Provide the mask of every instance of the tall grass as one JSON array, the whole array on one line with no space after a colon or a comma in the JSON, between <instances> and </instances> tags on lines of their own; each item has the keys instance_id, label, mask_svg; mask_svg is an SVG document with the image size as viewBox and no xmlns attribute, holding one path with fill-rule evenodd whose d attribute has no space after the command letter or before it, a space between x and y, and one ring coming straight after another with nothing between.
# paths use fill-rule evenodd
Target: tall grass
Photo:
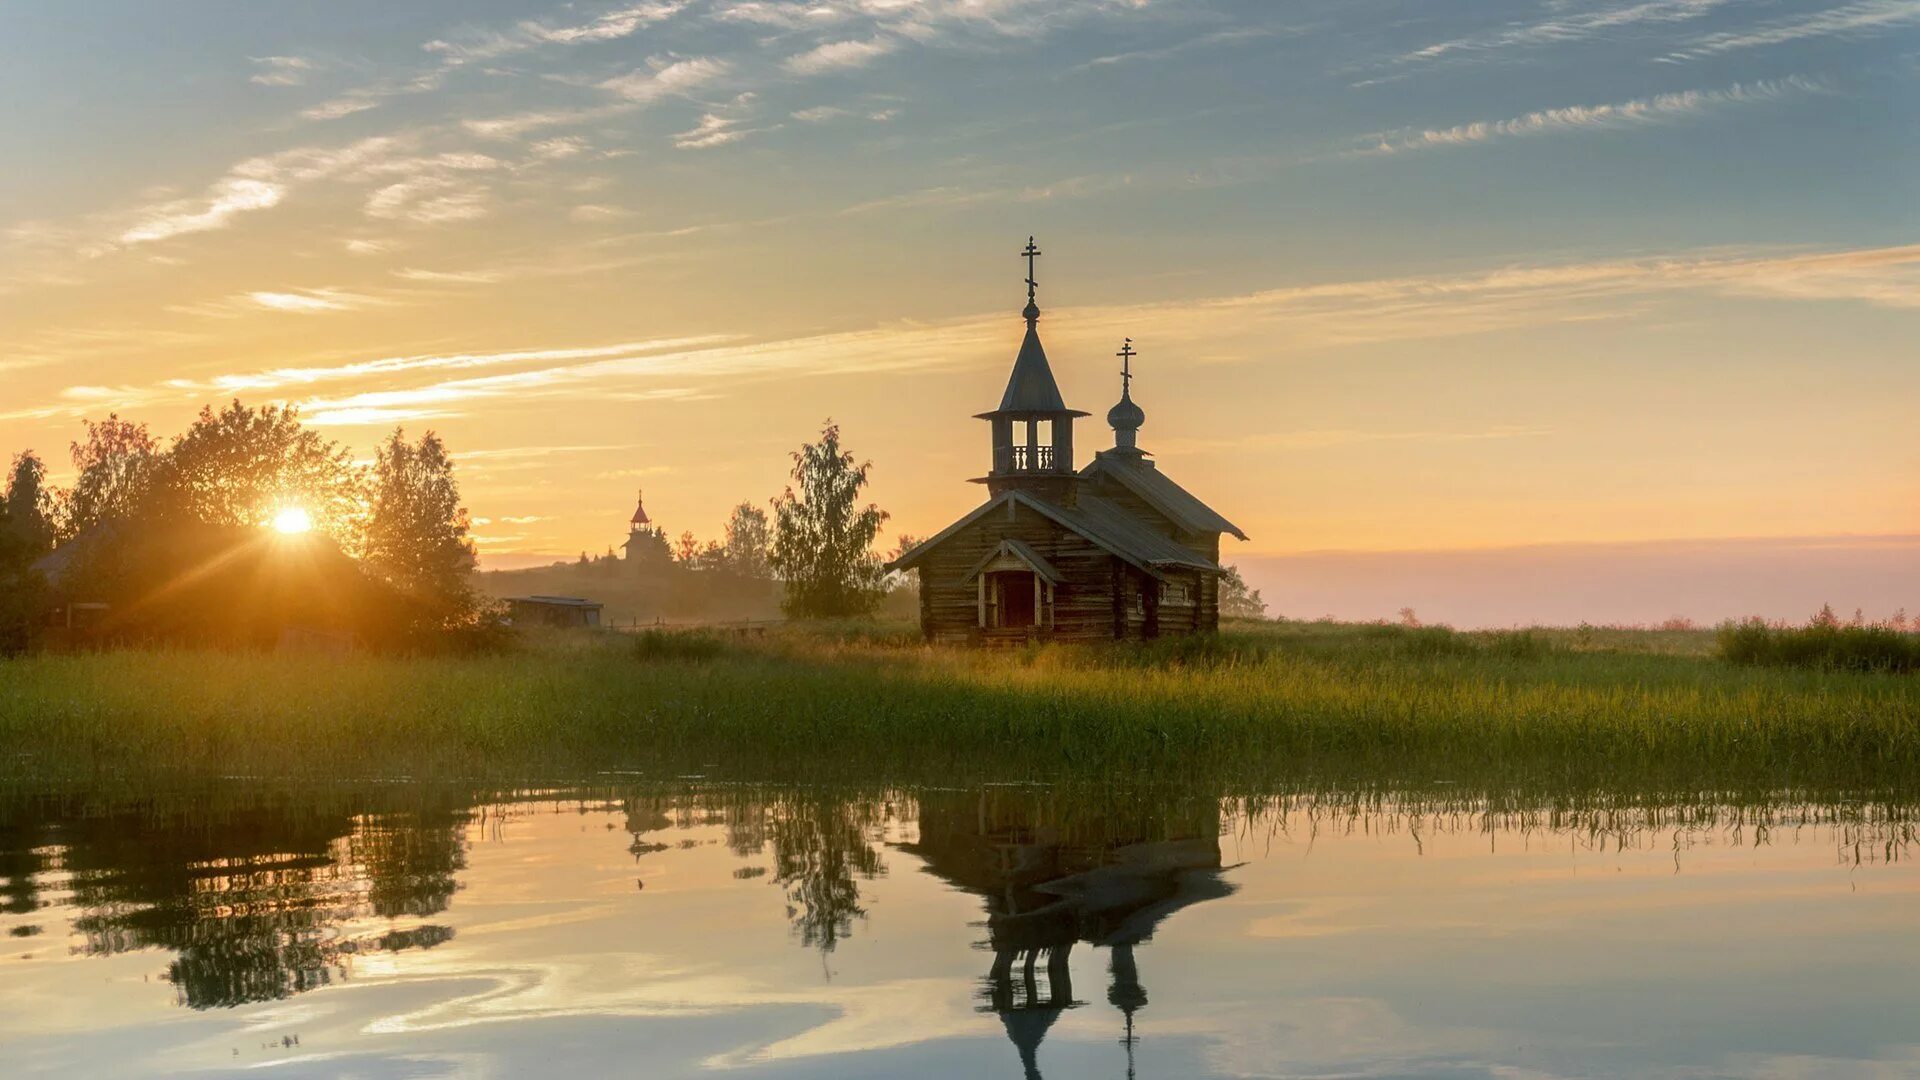
<instances>
[{"instance_id":1,"label":"tall grass","mask_svg":"<svg viewBox=\"0 0 1920 1080\"><path fill-rule=\"evenodd\" d=\"M1920 682L1877 675L1732 666L1706 657L1582 644L1572 631L1477 634L1418 628L1298 624L1124 649L1044 645L1000 653L928 648L891 631L778 634L762 640L569 637L506 654L408 659L174 652L45 655L0 663L0 774L25 782L172 773L290 778L465 777L507 781L584 777L611 770L776 780L830 777L880 783L1034 780L1143 783L1199 777L1256 790L1282 776L1391 776L1417 782L1531 778L1558 783L1728 783L1873 785L1904 781L1920 768Z\"/></svg>"}]
</instances>

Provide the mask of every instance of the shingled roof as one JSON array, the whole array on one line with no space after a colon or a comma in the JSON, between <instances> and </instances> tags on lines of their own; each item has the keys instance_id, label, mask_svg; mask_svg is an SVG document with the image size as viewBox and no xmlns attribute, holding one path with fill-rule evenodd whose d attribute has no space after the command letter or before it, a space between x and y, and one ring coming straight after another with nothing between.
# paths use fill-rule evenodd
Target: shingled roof
<instances>
[{"instance_id":1,"label":"shingled roof","mask_svg":"<svg viewBox=\"0 0 1920 1080\"><path fill-rule=\"evenodd\" d=\"M1071 508L1039 497L1025 490L1013 489L994 497L940 532L884 566L888 572L912 567L934 549L996 508L1012 503L1030 508L1134 566L1156 576L1161 568L1178 567L1218 573L1222 568L1204 556L1156 532L1115 503L1083 492Z\"/></svg>"},{"instance_id":2,"label":"shingled roof","mask_svg":"<svg viewBox=\"0 0 1920 1080\"><path fill-rule=\"evenodd\" d=\"M1182 528L1194 533L1227 533L1243 541L1249 539L1239 528L1176 483L1138 453L1102 451L1080 472L1080 476L1090 478L1101 475L1110 477Z\"/></svg>"}]
</instances>

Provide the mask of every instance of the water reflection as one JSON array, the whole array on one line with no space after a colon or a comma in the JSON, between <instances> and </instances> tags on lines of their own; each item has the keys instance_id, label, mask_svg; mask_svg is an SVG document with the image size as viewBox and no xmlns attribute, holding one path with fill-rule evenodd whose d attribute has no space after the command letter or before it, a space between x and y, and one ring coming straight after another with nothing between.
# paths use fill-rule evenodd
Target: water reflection
<instances>
[{"instance_id":1,"label":"water reflection","mask_svg":"<svg viewBox=\"0 0 1920 1080\"><path fill-rule=\"evenodd\" d=\"M160 810L151 805L99 807L68 800L49 800L10 818L0 838L0 891L8 896L8 912L30 912L56 903L75 911L69 923L75 951L96 958L156 948L173 954L164 974L182 1004L198 1010L280 999L334 983L345 976L353 955L438 946L453 932L425 920L445 910L458 888L456 874L465 867L462 831L471 810L459 805L358 813L296 801ZM350 932L367 915L389 922L380 932Z\"/></svg>"},{"instance_id":2,"label":"water reflection","mask_svg":"<svg viewBox=\"0 0 1920 1080\"><path fill-rule=\"evenodd\" d=\"M1150 939L1159 922L1188 905L1229 895L1219 843L1221 816L1218 805L1188 804L1172 818L1149 806L1141 819L1059 819L1053 806L1034 792L1001 788L968 795L946 792L922 797L919 806L920 841L902 847L923 859L931 872L986 899L988 947L995 957L979 995L983 1009L998 1015L1029 1079L1041 1077L1036 1054L1046 1034L1063 1011L1079 1006L1072 987L1071 956L1076 943L1110 949L1108 999L1123 1015L1129 1077L1134 1074L1135 1017L1148 1002L1134 948Z\"/></svg>"},{"instance_id":3,"label":"water reflection","mask_svg":"<svg viewBox=\"0 0 1920 1080\"><path fill-rule=\"evenodd\" d=\"M747 1064L771 1067L849 1052L887 1053L875 1076L911 1070L919 1053L947 1062L934 1075L1149 1075L1263 1075L1220 1047L1243 1037L1235 1009L1267 1010L1271 968L1244 974L1239 998L1215 999L1201 972L1233 973L1234 951L1260 943L1298 961L1331 933L1464 939L1490 932L1485 897L1517 897L1555 872L1539 856L1670 858L1674 872L1742 851L1759 867L1762 853L1814 843L1841 874L1906 860L1914 822L1906 800L1777 798L1575 802L1319 788L1251 799L1200 791L1068 791L1012 786L963 791L843 791L710 785L586 787L531 791L438 787L276 789L225 785L128 800L76 795L0 800L0 923L13 954L0 960L0 980L55 964L154 955L175 1005L210 1015L296 999L342 1001L319 990L410 975L444 984L439 1000L407 1000L330 1033L336 1047L571 1014L554 974L565 969L579 1014L713 1020L715 1045L682 1045L652 1034L662 1075ZM1357 840L1430 864L1458 867L1415 907L1386 905L1396 881L1352 854ZM1319 870L1318 886L1260 865L1275 847ZM1396 1022L1349 990L1333 997L1375 1032ZM1517 847L1528 872L1488 886L1483 875ZM1174 928L1227 944L1156 946ZM1303 1007L1325 1007L1331 988L1293 987ZM476 875L475 853L521 852ZM1763 875L1740 881L1746 899L1769 897ZM276 1054L314 1052L288 1029ZM789 940L754 945L762 922ZM586 947L553 927L587 925ZM935 1054L946 1043L973 1047L958 1057ZM1605 914L1634 910L1611 893ZM947 942L974 951L948 964ZM814 968L782 959L805 949ZM990 1024L998 1047L976 1046Z\"/></svg>"}]
</instances>

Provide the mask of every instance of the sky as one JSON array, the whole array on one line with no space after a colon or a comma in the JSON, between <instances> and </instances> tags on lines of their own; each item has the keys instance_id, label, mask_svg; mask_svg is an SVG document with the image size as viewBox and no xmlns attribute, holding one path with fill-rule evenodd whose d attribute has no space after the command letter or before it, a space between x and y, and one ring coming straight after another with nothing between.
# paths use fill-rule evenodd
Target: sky
<instances>
[{"instance_id":1,"label":"sky","mask_svg":"<svg viewBox=\"0 0 1920 1080\"><path fill-rule=\"evenodd\" d=\"M1190 0L656 0L648 3L46 2L0 5L0 450L38 449L62 479L81 420L114 412L173 434L204 404L286 402L362 453L395 426L440 432L454 450L484 563L501 567L601 551L622 540L637 488L667 531L716 536L731 505L778 495L793 451L831 416L871 473L890 534L928 535L978 503L987 426L1022 333L1023 243L1038 236L1041 330L1085 452L1107 445L1121 337L1134 338L1143 448L1252 537L1227 551L1282 614L1387 617L1404 605L1460 624L1801 614L1812 596L1880 616L1920 602L1920 369L1913 362L1920 325L1920 0L1663 0L1437 3Z\"/></svg>"}]
</instances>

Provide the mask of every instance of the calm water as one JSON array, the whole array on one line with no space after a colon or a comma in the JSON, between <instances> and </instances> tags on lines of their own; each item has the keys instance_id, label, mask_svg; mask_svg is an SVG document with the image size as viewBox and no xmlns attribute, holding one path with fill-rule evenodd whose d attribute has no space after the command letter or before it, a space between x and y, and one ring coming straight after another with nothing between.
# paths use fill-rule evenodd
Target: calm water
<instances>
[{"instance_id":1,"label":"calm water","mask_svg":"<svg viewBox=\"0 0 1920 1080\"><path fill-rule=\"evenodd\" d=\"M1325 794L1246 802L1198 795L1077 798L1030 787L861 793L687 787L505 793L407 789L200 792L133 803L96 799L14 799L0 814L0 1072L11 1075L205 1075L272 1066L271 1076L1261 1077L1274 1076L1900 1076L1920 1074L1920 890L1903 807L1872 804L1504 811L1422 795L1356 800Z\"/></svg>"}]
</instances>

